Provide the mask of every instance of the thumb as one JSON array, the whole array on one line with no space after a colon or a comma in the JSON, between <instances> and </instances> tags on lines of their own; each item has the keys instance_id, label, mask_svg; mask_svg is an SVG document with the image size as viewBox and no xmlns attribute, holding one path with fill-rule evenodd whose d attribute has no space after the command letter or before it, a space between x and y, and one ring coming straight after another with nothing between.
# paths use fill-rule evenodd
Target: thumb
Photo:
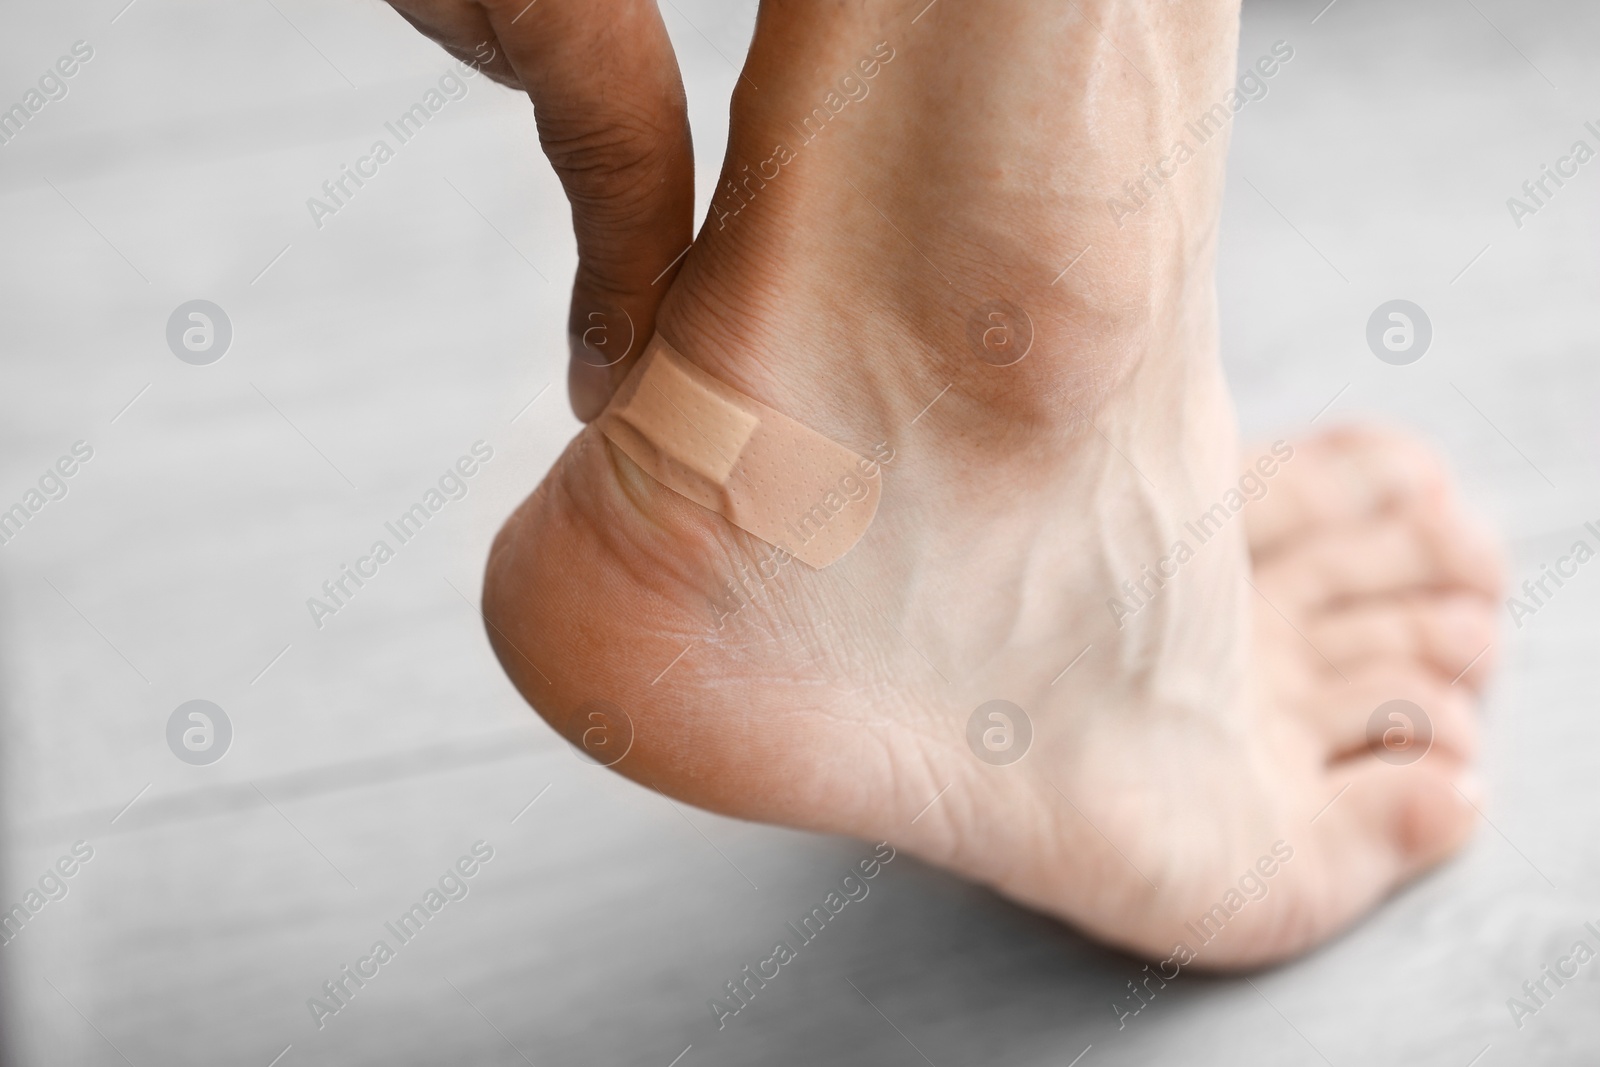
<instances>
[{"instance_id":1,"label":"thumb","mask_svg":"<svg viewBox=\"0 0 1600 1067\"><path fill-rule=\"evenodd\" d=\"M574 412L586 423L598 415L654 332L656 309L692 239L693 159L684 92L674 52L654 0L483 0L490 24L533 104L541 144L562 183L570 203L579 256L569 316L569 391Z\"/></svg>"}]
</instances>

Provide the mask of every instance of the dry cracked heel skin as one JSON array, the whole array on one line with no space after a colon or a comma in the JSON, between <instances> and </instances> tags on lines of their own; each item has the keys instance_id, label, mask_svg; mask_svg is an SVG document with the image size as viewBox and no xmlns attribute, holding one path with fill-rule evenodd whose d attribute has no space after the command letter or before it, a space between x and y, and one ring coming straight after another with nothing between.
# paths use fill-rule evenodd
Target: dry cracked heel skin
<instances>
[{"instance_id":1,"label":"dry cracked heel skin","mask_svg":"<svg viewBox=\"0 0 1600 1067\"><path fill-rule=\"evenodd\" d=\"M733 524L811 566L822 569L842 557L858 542L873 521L882 491L878 465L799 422L747 396L692 365L657 334L598 422L601 430L614 445L661 484L730 520Z\"/></svg>"}]
</instances>

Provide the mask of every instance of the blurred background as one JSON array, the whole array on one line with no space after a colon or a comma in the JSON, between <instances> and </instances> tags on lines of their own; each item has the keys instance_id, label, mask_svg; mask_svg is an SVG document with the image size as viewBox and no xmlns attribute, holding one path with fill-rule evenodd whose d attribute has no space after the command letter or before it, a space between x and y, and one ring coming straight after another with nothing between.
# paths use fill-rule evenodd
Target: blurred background
<instances>
[{"instance_id":1,"label":"blurred background","mask_svg":"<svg viewBox=\"0 0 1600 1067\"><path fill-rule=\"evenodd\" d=\"M0 702L4 812L0 908L22 907L0 946L6 1062L17 1065L708 1064L1470 1064L1593 1064L1600 1046L1600 967L1587 967L1518 1027L1506 1004L1600 919L1600 720L1596 719L1600 569L1586 570L1502 637L1503 669L1486 708L1487 819L1467 852L1307 959L1245 979L1185 974L1119 1029L1116 1009L1142 964L904 857L748 1010L719 1032L706 1006L869 848L730 820L680 806L581 760L525 707L491 656L475 606L489 539L577 429L564 400L566 300L575 258L564 197L539 151L528 101L476 77L333 215L314 220L306 205L452 65L378 0L61 0L0 8L0 109L70 66L0 149L1 510L23 505L0 546ZM1236 120L1221 258L1224 349L1247 433L1291 436L1343 420L1378 416L1418 427L1455 461L1467 494L1505 533L1519 585L1597 521L1597 161L1516 218L1506 202L1580 141L1600 149L1600 9L1569 2L1285 0L1246 6L1241 66L1287 41L1295 54ZM703 209L726 142L726 106L755 16L747 0L663 0L689 92ZM491 455L444 508L332 614L315 620L306 606L476 444ZM465 889L359 988L343 972L466 856ZM1432 325L1427 351L1399 366L1374 355L1367 321L1390 300L1410 300Z\"/></svg>"}]
</instances>

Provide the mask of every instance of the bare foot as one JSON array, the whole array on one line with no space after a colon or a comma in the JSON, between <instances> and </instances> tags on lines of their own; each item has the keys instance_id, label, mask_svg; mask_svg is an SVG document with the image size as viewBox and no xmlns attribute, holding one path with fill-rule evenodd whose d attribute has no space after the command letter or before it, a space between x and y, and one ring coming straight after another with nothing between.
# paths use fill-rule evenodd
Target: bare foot
<instances>
[{"instance_id":1,"label":"bare foot","mask_svg":"<svg viewBox=\"0 0 1600 1067\"><path fill-rule=\"evenodd\" d=\"M496 539L484 592L493 643L513 681L545 718L579 744L597 706L625 709L634 731L618 772L716 812L891 842L1131 950L1210 967L1282 958L1331 935L1400 883L1451 853L1471 830L1472 697L1489 657L1450 684L1492 634L1498 565L1493 547L1457 514L1438 463L1401 438L1356 431L1241 454L1217 354L1212 267L1226 136L1212 137L1136 213L1114 217L1106 204L1231 87L1237 8L1233 3L943 4L924 13L868 1L818 17L812 5L767 3L738 92L723 193L657 320L662 334L704 370L866 455L889 448L880 513L862 542L827 570L772 562L772 548L653 481L589 427ZM1432 722L1431 751L1412 763L1366 747L1371 714L1391 699L1414 702ZM1022 708L1028 722L989 719L979 706L1000 698Z\"/></svg>"}]
</instances>

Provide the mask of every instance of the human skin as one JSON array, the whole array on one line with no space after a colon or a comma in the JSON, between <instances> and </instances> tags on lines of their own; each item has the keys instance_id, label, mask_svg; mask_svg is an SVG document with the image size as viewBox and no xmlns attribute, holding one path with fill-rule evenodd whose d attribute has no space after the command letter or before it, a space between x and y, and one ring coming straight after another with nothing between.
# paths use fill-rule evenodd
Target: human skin
<instances>
[{"instance_id":1,"label":"human skin","mask_svg":"<svg viewBox=\"0 0 1600 1067\"><path fill-rule=\"evenodd\" d=\"M684 94L676 60L655 0L389 0L401 15L461 61L474 65L499 82L526 91L534 105L540 143L568 195L579 255L569 314L569 393L574 411L586 421L596 418L655 330L656 309L676 273L677 259L693 238L693 158Z\"/></svg>"},{"instance_id":2,"label":"human skin","mask_svg":"<svg viewBox=\"0 0 1600 1067\"><path fill-rule=\"evenodd\" d=\"M1233 85L1238 9L1232 2L828 3L766 2L734 101L725 180L742 185L709 216L654 316L655 328L699 368L863 454L891 445L878 519L846 558L822 571L792 562L730 602L727 583L758 569L771 548L652 480L590 427L581 432L496 538L483 591L491 641L516 686L553 726L580 744L597 700L627 713L633 744L614 769L666 794L727 814L891 843L1130 950L1162 958L1186 942L1203 968L1282 960L1328 937L1461 845L1474 825L1475 697L1488 672L1501 567L1494 543L1463 515L1442 465L1422 445L1391 431L1358 428L1241 450L1219 358L1214 267L1227 138L1213 137L1138 213L1116 220L1106 204ZM1275 456L1263 496L1220 524L1171 578L1136 601L1126 591L1216 503L1266 456ZM997 697L1020 705L1033 725L1027 756L1005 767L979 760L966 738L973 710ZM1435 735L1428 755L1404 766L1381 761L1367 743L1372 710L1399 698L1425 709ZM1280 841L1293 853L1254 900L1201 946L1187 930ZM1020 311L1032 344L1023 360L1001 367L971 343L970 322L995 300ZM807 140L794 131L880 45L889 48L869 86ZM760 185L742 182L781 142L794 157Z\"/></svg>"}]
</instances>

